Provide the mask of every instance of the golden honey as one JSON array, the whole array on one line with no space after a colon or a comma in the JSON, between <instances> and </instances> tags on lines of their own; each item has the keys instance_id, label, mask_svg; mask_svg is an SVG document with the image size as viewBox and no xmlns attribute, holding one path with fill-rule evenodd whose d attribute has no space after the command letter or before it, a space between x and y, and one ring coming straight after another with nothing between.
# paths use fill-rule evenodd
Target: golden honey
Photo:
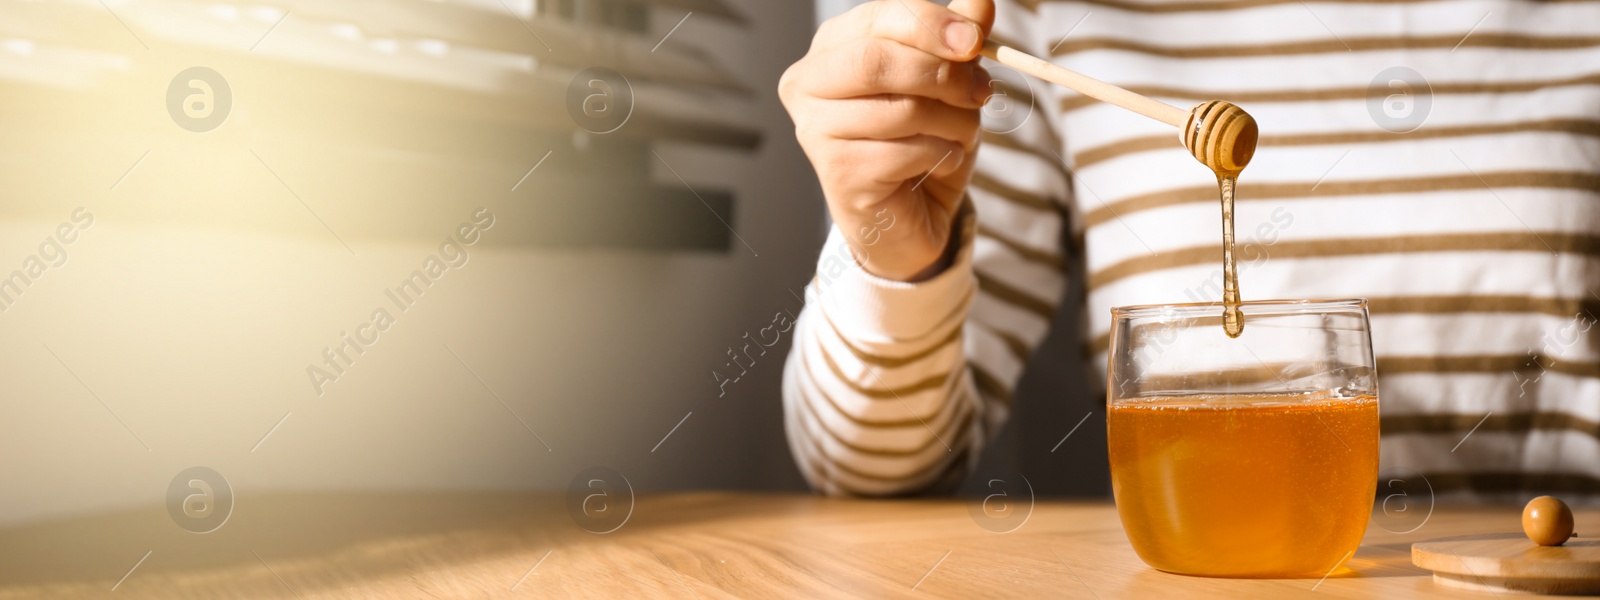
<instances>
[{"instance_id":1,"label":"golden honey","mask_svg":"<svg viewBox=\"0 0 1600 600\"><path fill-rule=\"evenodd\" d=\"M1379 465L1379 416L1376 396L1337 397L1325 392L1305 395L1225 395L1119 401L1108 413L1109 458L1117 510L1132 546L1147 564L1164 571L1186 574L1243 577L1322 577L1358 547L1369 519Z\"/></svg>"}]
</instances>

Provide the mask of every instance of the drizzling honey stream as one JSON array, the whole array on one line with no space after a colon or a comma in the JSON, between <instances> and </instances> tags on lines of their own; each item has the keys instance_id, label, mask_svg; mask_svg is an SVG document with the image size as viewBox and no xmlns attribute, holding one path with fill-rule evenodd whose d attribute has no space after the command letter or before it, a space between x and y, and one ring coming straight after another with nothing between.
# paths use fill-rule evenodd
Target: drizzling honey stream
<instances>
[{"instance_id":1,"label":"drizzling honey stream","mask_svg":"<svg viewBox=\"0 0 1600 600\"><path fill-rule=\"evenodd\" d=\"M1208 101L1198 105L1191 111L1189 120L1182 132L1184 144L1198 160L1212 170L1217 177L1222 211L1224 280L1223 302L1224 306L1223 320L1225 333L1232 339L1242 335L1243 322L1234 248L1234 201L1237 178L1253 156L1259 135L1258 126L1252 117L1236 105L1223 101Z\"/></svg>"}]
</instances>

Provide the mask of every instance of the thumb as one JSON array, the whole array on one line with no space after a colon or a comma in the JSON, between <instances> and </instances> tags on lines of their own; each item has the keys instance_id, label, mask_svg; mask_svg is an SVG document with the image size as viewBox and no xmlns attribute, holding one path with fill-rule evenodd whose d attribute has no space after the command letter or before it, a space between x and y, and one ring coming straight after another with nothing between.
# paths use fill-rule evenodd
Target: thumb
<instances>
[{"instance_id":1,"label":"thumb","mask_svg":"<svg viewBox=\"0 0 1600 600\"><path fill-rule=\"evenodd\" d=\"M977 22L986 36L991 32L995 16L995 0L952 0L948 6L950 10Z\"/></svg>"}]
</instances>

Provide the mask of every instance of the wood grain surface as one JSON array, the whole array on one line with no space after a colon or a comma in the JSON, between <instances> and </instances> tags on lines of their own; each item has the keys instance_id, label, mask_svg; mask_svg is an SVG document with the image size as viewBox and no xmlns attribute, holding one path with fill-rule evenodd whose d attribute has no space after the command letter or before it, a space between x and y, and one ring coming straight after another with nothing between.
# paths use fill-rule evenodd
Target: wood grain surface
<instances>
[{"instance_id":1,"label":"wood grain surface","mask_svg":"<svg viewBox=\"0 0 1600 600\"><path fill-rule=\"evenodd\" d=\"M1184 577L1151 570L1133 554L1110 503L1037 502L1025 524L1010 533L992 533L978 525L964 500L836 500L809 496L706 493L641 496L625 526L605 536L588 533L567 512L565 497L556 495L435 493L241 496L225 526L201 536L178 527L163 507L0 530L0 598L514 598L611 597L764 598L824 597L1279 598L1493 598L1489 595L1435 585L1429 571L1411 565L1411 543L1446 536L1519 531L1519 508L1436 509L1423 521L1391 522L1378 512L1358 552L1323 579L1237 580ZM1600 526L1600 511L1577 512L1580 534Z\"/></svg>"}]
</instances>

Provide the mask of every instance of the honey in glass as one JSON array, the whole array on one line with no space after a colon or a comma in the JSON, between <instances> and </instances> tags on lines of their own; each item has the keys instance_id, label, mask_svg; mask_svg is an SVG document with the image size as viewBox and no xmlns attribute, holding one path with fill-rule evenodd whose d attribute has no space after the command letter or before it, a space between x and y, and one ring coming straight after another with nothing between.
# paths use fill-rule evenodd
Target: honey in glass
<instances>
[{"instance_id":1,"label":"honey in glass","mask_svg":"<svg viewBox=\"0 0 1600 600\"><path fill-rule=\"evenodd\" d=\"M1110 462L1119 514L1133 547L1147 564L1168 572L1261 577L1322 576L1358 547L1368 521L1378 469L1378 405L1376 396L1336 397L1323 393L1293 396L1272 394L1165 398L1120 403L1110 409L1108 417Z\"/></svg>"}]
</instances>

